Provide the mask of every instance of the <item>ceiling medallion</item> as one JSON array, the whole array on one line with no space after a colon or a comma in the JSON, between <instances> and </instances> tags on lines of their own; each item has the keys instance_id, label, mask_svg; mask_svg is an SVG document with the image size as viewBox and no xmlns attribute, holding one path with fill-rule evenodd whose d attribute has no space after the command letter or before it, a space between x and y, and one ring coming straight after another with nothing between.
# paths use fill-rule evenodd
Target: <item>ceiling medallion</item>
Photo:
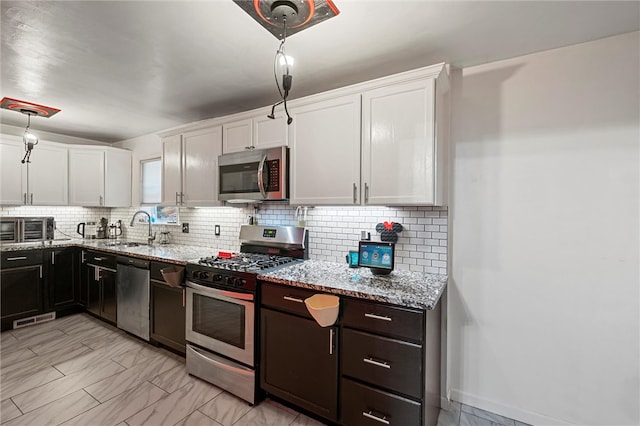
<instances>
[{"instance_id":1,"label":"ceiling medallion","mask_svg":"<svg viewBox=\"0 0 640 426\"><path fill-rule=\"evenodd\" d=\"M285 16L287 23L287 36L291 36L305 29L338 15L340 12L331 0L232 0L263 27L279 40L284 39L284 33L282 17Z\"/></svg>"}]
</instances>

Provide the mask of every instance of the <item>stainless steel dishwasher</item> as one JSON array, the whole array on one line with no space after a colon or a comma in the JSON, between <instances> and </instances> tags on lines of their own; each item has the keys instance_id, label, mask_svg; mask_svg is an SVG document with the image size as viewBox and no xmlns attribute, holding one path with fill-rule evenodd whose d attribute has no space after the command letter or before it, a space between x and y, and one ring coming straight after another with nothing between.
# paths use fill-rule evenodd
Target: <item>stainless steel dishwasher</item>
<instances>
[{"instance_id":1,"label":"stainless steel dishwasher","mask_svg":"<svg viewBox=\"0 0 640 426\"><path fill-rule=\"evenodd\" d=\"M122 256L118 257L117 272L117 327L135 335L149 342L149 314L150 280L149 261Z\"/></svg>"}]
</instances>

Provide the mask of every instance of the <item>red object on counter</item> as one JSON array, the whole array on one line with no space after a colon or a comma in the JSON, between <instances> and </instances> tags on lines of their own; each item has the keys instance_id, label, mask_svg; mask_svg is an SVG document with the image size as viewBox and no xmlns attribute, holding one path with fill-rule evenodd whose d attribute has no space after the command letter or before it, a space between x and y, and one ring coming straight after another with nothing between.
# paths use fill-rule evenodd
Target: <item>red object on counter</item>
<instances>
[{"instance_id":1,"label":"red object on counter","mask_svg":"<svg viewBox=\"0 0 640 426\"><path fill-rule=\"evenodd\" d=\"M233 255L231 252L227 252L219 251L217 256L220 258L222 258L229 259L233 257Z\"/></svg>"}]
</instances>

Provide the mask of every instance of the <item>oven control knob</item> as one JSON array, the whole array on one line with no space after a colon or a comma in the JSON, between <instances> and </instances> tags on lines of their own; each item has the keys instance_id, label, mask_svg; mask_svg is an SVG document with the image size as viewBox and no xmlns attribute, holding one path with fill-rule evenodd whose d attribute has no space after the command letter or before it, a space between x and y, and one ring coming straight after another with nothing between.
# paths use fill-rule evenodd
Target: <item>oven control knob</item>
<instances>
[{"instance_id":1,"label":"oven control knob","mask_svg":"<svg viewBox=\"0 0 640 426\"><path fill-rule=\"evenodd\" d=\"M212 281L215 282L221 282L223 278L222 279L222 275L218 274L212 276Z\"/></svg>"},{"instance_id":2,"label":"oven control knob","mask_svg":"<svg viewBox=\"0 0 640 426\"><path fill-rule=\"evenodd\" d=\"M225 283L230 286L234 286L237 280L235 277L232 277L230 276L225 278Z\"/></svg>"},{"instance_id":3,"label":"oven control knob","mask_svg":"<svg viewBox=\"0 0 640 426\"><path fill-rule=\"evenodd\" d=\"M246 285L246 280L244 279L238 279L237 284L236 286L238 287L242 287Z\"/></svg>"},{"instance_id":4,"label":"oven control knob","mask_svg":"<svg viewBox=\"0 0 640 426\"><path fill-rule=\"evenodd\" d=\"M207 272L201 272L200 277L200 278L205 280L209 278L209 273Z\"/></svg>"},{"instance_id":5,"label":"oven control knob","mask_svg":"<svg viewBox=\"0 0 640 426\"><path fill-rule=\"evenodd\" d=\"M200 272L198 271L193 271L192 273L192 277L197 279L198 278L200 277Z\"/></svg>"}]
</instances>

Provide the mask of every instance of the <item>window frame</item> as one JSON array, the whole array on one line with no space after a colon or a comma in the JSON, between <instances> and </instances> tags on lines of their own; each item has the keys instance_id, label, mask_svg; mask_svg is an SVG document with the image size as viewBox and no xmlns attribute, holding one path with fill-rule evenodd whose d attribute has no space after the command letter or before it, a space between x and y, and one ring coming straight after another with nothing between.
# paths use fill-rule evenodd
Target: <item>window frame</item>
<instances>
[{"instance_id":1,"label":"window frame","mask_svg":"<svg viewBox=\"0 0 640 426\"><path fill-rule=\"evenodd\" d=\"M141 206L154 206L162 204L162 157L157 157L153 156L155 157L149 158L141 159L139 165L140 169L139 186L139 200ZM145 202L144 197L145 194L144 189L144 164L147 163L156 162L156 160L159 164L160 171L159 182L159 200L156 202L154 201L150 202Z\"/></svg>"}]
</instances>

